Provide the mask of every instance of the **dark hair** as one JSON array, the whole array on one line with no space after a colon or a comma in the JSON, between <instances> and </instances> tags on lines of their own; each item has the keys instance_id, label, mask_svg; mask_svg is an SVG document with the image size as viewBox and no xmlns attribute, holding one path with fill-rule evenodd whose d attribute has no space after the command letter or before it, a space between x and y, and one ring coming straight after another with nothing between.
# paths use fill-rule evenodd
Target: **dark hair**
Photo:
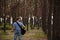
<instances>
[{"instance_id":1,"label":"dark hair","mask_svg":"<svg viewBox=\"0 0 60 40\"><path fill-rule=\"evenodd\" d=\"M14 20L16 21L20 19L22 19L18 17Z\"/></svg>"}]
</instances>

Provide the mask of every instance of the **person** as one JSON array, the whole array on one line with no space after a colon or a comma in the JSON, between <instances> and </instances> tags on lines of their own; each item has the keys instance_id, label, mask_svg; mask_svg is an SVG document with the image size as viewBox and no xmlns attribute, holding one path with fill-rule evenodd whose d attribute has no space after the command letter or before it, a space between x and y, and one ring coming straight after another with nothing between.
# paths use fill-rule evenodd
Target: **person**
<instances>
[{"instance_id":1,"label":"person","mask_svg":"<svg viewBox=\"0 0 60 40\"><path fill-rule=\"evenodd\" d=\"M21 29L16 22L18 22L21 27L24 28L25 28L24 24L21 22L21 18L16 18L16 20L13 24L14 36L14 40L17 40L17 38L18 36L18 40L22 40L21 39L22 35L21 33Z\"/></svg>"}]
</instances>

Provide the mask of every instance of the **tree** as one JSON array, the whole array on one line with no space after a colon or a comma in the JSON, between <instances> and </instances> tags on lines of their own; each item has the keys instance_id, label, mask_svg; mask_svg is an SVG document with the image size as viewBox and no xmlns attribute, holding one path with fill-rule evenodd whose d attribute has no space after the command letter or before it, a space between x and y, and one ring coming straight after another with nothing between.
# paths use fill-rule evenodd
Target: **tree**
<instances>
[{"instance_id":1,"label":"tree","mask_svg":"<svg viewBox=\"0 0 60 40\"><path fill-rule=\"evenodd\" d=\"M60 2L60 0L53 0L54 2L54 7L53 12L54 16L53 23L54 21L53 26L53 36L52 40L60 40L60 31L59 33L60 29L60 10L59 12L60 8L60 4L59 6Z\"/></svg>"},{"instance_id":2,"label":"tree","mask_svg":"<svg viewBox=\"0 0 60 40\"><path fill-rule=\"evenodd\" d=\"M46 15L47 11L46 6L46 0L42 0L42 28L45 33L47 33L47 29L46 22Z\"/></svg>"}]
</instances>

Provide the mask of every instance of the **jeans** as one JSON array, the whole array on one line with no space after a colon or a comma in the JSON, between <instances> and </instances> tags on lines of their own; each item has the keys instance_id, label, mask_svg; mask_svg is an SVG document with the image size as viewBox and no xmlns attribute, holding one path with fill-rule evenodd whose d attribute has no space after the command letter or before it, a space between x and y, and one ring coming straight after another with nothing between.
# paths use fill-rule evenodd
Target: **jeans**
<instances>
[{"instance_id":1,"label":"jeans","mask_svg":"<svg viewBox=\"0 0 60 40\"><path fill-rule=\"evenodd\" d=\"M21 31L16 31L15 29L14 36L14 40L17 40L17 38L18 36L18 40L22 40L21 39Z\"/></svg>"}]
</instances>

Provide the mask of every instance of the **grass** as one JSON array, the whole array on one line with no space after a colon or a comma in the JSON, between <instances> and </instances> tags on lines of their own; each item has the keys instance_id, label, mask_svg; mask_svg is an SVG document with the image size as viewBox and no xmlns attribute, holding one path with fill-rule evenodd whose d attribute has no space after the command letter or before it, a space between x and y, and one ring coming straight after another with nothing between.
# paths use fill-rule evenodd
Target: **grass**
<instances>
[{"instance_id":1,"label":"grass","mask_svg":"<svg viewBox=\"0 0 60 40\"><path fill-rule=\"evenodd\" d=\"M45 33L44 35L44 32L38 32L36 33L35 33L34 37L37 38L46 38L47 37Z\"/></svg>"},{"instance_id":2,"label":"grass","mask_svg":"<svg viewBox=\"0 0 60 40\"><path fill-rule=\"evenodd\" d=\"M47 36L48 35L43 33L45 32L43 32L41 26L40 29L36 32L34 37L39 38L46 38Z\"/></svg>"},{"instance_id":3,"label":"grass","mask_svg":"<svg viewBox=\"0 0 60 40\"><path fill-rule=\"evenodd\" d=\"M24 36L28 37L39 38L47 38L47 35L43 33L45 32L42 31L42 28L38 29L40 30L35 29L37 30L33 29L36 31L34 33L33 30L30 30L30 34L29 32L27 36L27 34Z\"/></svg>"},{"instance_id":4,"label":"grass","mask_svg":"<svg viewBox=\"0 0 60 40\"><path fill-rule=\"evenodd\" d=\"M34 37L34 38L47 38L47 35L46 34L44 34L44 32L42 31L42 28L40 28L39 30L36 29L37 31L34 34L33 31L31 30L30 25L28 26L29 33L26 34L25 37ZM4 33L4 31L3 30L0 30L0 39L5 39L10 37L8 37L8 33L6 32ZM6 27L8 27L8 28L12 28L12 25L8 25L7 23ZM27 25L26 28L27 28ZM32 34L31 31L32 31ZM33 30L34 30L34 29ZM30 34L29 34L30 33ZM27 35L28 34L28 35Z\"/></svg>"},{"instance_id":5,"label":"grass","mask_svg":"<svg viewBox=\"0 0 60 40\"><path fill-rule=\"evenodd\" d=\"M0 39L5 39L7 37L8 33L3 31L4 30L0 30Z\"/></svg>"},{"instance_id":6,"label":"grass","mask_svg":"<svg viewBox=\"0 0 60 40\"><path fill-rule=\"evenodd\" d=\"M6 29L10 30L11 28L12 30L12 25L8 24L6 24ZM2 24L1 26L0 24L0 29L4 28L4 24Z\"/></svg>"}]
</instances>

